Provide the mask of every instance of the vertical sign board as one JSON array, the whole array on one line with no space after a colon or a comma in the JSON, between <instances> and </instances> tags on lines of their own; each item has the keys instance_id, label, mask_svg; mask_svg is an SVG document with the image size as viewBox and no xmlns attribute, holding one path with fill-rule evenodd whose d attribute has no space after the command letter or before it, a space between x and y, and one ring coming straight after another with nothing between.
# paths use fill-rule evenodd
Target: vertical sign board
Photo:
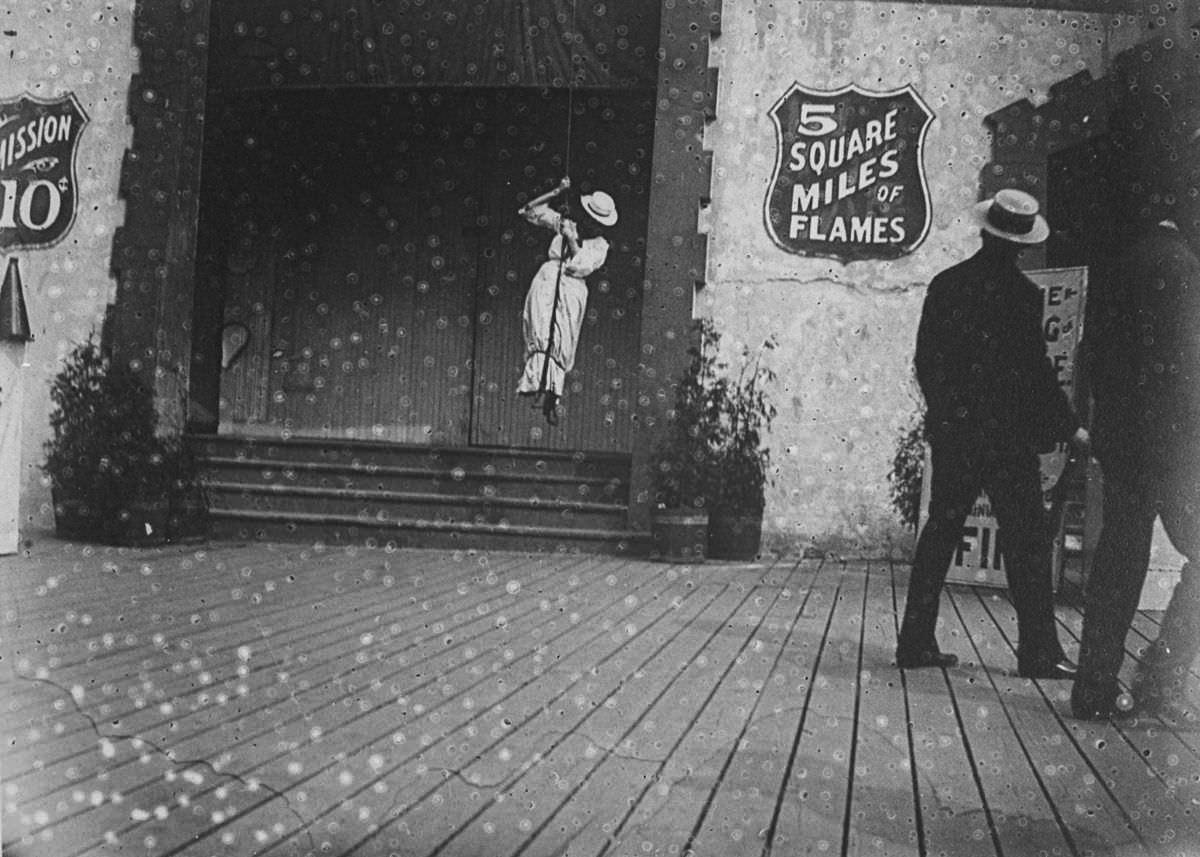
<instances>
[{"instance_id":1,"label":"vertical sign board","mask_svg":"<svg viewBox=\"0 0 1200 857\"><path fill-rule=\"evenodd\" d=\"M1043 295L1043 329L1049 356L1057 373L1059 382L1069 398L1074 399L1076 360L1082 335L1088 270L1084 267L1026 271L1027 276L1040 287ZM985 493L981 493L965 523L960 544L951 562L947 580L952 582L1005 587L1006 583L998 526ZM1040 456L1043 496L1049 510L1051 493L1065 470L1069 457L1069 446L1064 442L1055 450ZM1060 523L1052 543L1052 562L1056 584L1062 560L1063 535ZM926 520L929 501L929 479L924 479L922 487L920 520ZM925 456L925 472L931 472L930 456L927 448Z\"/></svg>"},{"instance_id":2,"label":"vertical sign board","mask_svg":"<svg viewBox=\"0 0 1200 857\"><path fill-rule=\"evenodd\" d=\"M795 82L773 106L769 113L776 129L777 157L763 208L767 233L780 248L799 255L834 258L846 262L869 259L894 259L911 252L927 235L930 223L930 200L923 163L924 140L934 116L910 85L896 90L873 92L852 84L834 91L810 90Z\"/></svg>"},{"instance_id":3,"label":"vertical sign board","mask_svg":"<svg viewBox=\"0 0 1200 857\"><path fill-rule=\"evenodd\" d=\"M7 254L19 249L31 250L52 247L68 233L76 217L78 199L75 162L78 140L88 119L73 93L52 99L43 99L27 94L0 100L0 254L6 255L0 305L5 318L0 319L0 554L16 552L19 539L19 497L21 477L21 452L22 368L26 365L24 348L31 336L25 311L25 301L16 257Z\"/></svg>"},{"instance_id":4,"label":"vertical sign board","mask_svg":"<svg viewBox=\"0 0 1200 857\"><path fill-rule=\"evenodd\" d=\"M75 220L78 199L75 172L75 154L82 130L88 119L74 95L69 93L56 99L42 99L26 94L13 98L0 100L0 252L51 247L66 235Z\"/></svg>"}]
</instances>

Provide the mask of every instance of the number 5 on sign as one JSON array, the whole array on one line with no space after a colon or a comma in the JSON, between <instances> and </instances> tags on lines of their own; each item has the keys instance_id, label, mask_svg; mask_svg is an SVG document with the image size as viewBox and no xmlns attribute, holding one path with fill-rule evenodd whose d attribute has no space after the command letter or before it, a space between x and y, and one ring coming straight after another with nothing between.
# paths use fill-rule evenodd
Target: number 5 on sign
<instances>
[{"instance_id":1,"label":"number 5 on sign","mask_svg":"<svg viewBox=\"0 0 1200 857\"><path fill-rule=\"evenodd\" d=\"M823 136L834 132L838 127L837 121L833 117L837 106L830 103L801 103L800 109L797 133L807 136Z\"/></svg>"}]
</instances>

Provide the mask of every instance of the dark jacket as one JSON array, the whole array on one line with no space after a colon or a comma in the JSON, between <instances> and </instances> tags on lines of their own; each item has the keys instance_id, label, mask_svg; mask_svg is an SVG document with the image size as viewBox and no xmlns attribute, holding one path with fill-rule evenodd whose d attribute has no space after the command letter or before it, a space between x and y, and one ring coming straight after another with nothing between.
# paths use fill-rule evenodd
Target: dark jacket
<instances>
[{"instance_id":1,"label":"dark jacket","mask_svg":"<svg viewBox=\"0 0 1200 857\"><path fill-rule=\"evenodd\" d=\"M1172 228L1157 225L1146 229L1098 278L1090 298L1084 341L1094 407L1092 447L1105 473L1130 479L1148 466L1186 464L1195 467L1200 449L1197 426L1200 421L1200 261L1183 236Z\"/></svg>"},{"instance_id":2,"label":"dark jacket","mask_svg":"<svg viewBox=\"0 0 1200 857\"><path fill-rule=\"evenodd\" d=\"M1079 424L1048 356L1043 330L1043 299L1040 291L1009 258L985 246L977 254L937 275L928 287L918 332L915 361L917 378L927 404L926 428L931 440L1004 450L1051 450L1056 443L1068 440Z\"/></svg>"}]
</instances>

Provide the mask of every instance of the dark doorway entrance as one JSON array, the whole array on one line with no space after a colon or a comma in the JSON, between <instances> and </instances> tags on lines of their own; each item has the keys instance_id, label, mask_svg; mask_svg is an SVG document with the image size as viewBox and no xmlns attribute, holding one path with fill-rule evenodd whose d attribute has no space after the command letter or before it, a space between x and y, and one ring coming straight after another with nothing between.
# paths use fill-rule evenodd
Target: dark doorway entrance
<instances>
[{"instance_id":1,"label":"dark doorway entrance","mask_svg":"<svg viewBox=\"0 0 1200 857\"><path fill-rule=\"evenodd\" d=\"M363 87L232 94L218 101L206 150L200 229L201 280L219 295L221 319L247 325L251 342L238 361L220 375L220 431L277 436L351 438L407 443L628 451L632 377L637 357L653 105L646 95L627 91L572 93L565 90ZM523 359L521 309L531 276L545 256L551 233L528 226L515 213L523 200L555 183L569 166L574 182L611 191L622 211L607 264L593 279L576 368L568 380L567 417L553 430L514 392Z\"/></svg>"}]
</instances>

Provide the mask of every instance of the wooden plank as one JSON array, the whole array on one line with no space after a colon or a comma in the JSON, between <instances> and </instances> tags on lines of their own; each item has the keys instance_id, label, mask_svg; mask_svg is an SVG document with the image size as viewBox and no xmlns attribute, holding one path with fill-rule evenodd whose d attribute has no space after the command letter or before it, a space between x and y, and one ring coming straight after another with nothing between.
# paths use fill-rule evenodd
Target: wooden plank
<instances>
[{"instance_id":1,"label":"wooden plank","mask_svg":"<svg viewBox=\"0 0 1200 857\"><path fill-rule=\"evenodd\" d=\"M80 777L87 777L89 771L94 774L96 767L94 755L97 751L97 743L102 750L106 746L112 750L112 759L100 765L101 775L100 779L104 780L107 788L120 784L122 777L128 775L118 758L117 749L124 746L121 735L133 737L131 743L136 751L140 747L152 747L162 741L162 746L170 746L173 752L178 753L179 747L188 740L194 740L205 732L213 732L212 727L195 731L197 717L193 709L192 715L172 720L170 725L183 728L174 731L180 731L182 738L177 738L167 735L160 738L148 732L137 734L129 732L122 732L112 727L121 725L104 722L106 740L102 739L98 730L93 729L88 745L92 758L76 759L66 771L66 777L71 781L70 786L74 789L78 789ZM215 706L202 712L200 719L203 723L203 715L220 718L229 716L228 711L224 706ZM256 705L241 706L233 706L239 715L256 710ZM134 771L131 775L135 784L140 783L145 774ZM267 716L271 716L270 703L257 705L257 710L266 709ZM275 682L276 673L268 669L267 682ZM242 701L249 699L262 699L261 695L255 696L248 693L242 696ZM218 719L216 730L225 730L228 724ZM244 726L250 718L248 714L245 718L237 721L239 725ZM246 684L250 687L253 673L246 675ZM269 687L267 696L274 696L274 687ZM130 765L139 754L135 752L134 757L126 760ZM50 805L54 803L52 795L45 799ZM350 640L358 640L360 635L350 635ZM23 786L22 795L29 791L28 786ZM60 808L64 806L61 799L58 804ZM347 663L352 663L352 659L347 659ZM82 808L75 807L76 812ZM57 819L50 818L51 823ZM176 740L182 743L171 743Z\"/></svg>"},{"instance_id":2,"label":"wooden plank","mask_svg":"<svg viewBox=\"0 0 1200 857\"><path fill-rule=\"evenodd\" d=\"M1050 798L1038 760L1028 746L1030 735L1018 728L1008 708L1012 704L1037 706L1031 682L1000 688L999 682L1012 678L1004 666L989 668L988 664L1009 662L1009 654L985 647L987 642L996 635L991 616L961 606L977 604L969 590L954 589L943 612L948 636L962 640L965 650L961 652L966 668L949 673L951 701L965 736L976 782L983 797L989 834L1001 854L1071 853L1072 843L1066 833L1067 822ZM1058 727L1050 711L1041 712L1047 729ZM1019 702L1012 703L1014 696L1021 696Z\"/></svg>"},{"instance_id":3,"label":"wooden plank","mask_svg":"<svg viewBox=\"0 0 1200 857\"><path fill-rule=\"evenodd\" d=\"M758 703L759 715L743 721L744 733L732 739L726 737L732 730L729 714L713 702L706 709L707 717L690 728L688 749L675 752L668 760L668 767L644 802L643 811L653 806L659 817L654 823L658 831L674 830L677 835L633 836L634 840L663 842L698 854L756 852L763 846L759 833L768 828L786 772L788 760L806 710L805 700L812 694L814 663L831 616L838 582L836 573L819 567L804 567L800 578L779 593L782 608L792 610L786 635L773 663L770 681L762 688ZM593 854L605 850L610 835L617 830L611 821L598 822L590 811L590 797L583 793L557 811L556 824L547 826L529 846L536 853L553 853L559 848L570 854ZM718 798L722 804L705 810L702 818L695 817L708 792L720 784L731 790ZM724 776L720 776L719 753L736 751ZM681 706L680 719L693 716L689 706ZM779 642L765 642L764 658ZM749 787L739 788L744 777L752 779ZM606 790L619 795L624 793L619 786ZM642 847L640 842L632 841L627 850Z\"/></svg>"},{"instance_id":4,"label":"wooden plank","mask_svg":"<svg viewBox=\"0 0 1200 857\"><path fill-rule=\"evenodd\" d=\"M249 599L275 575L274 583L283 586L300 573L313 592L333 593L346 581L341 565L361 560L366 574L370 565L381 575L389 573L387 552L364 549L316 549L300 545L225 547L131 549L67 545L40 559L3 558L7 594L15 601L14 632L25 626L29 634L44 634L47 630L36 623L58 619L72 611L97 639L101 630L123 630L130 615L146 612L130 609L144 604L148 596L152 596L162 622L169 624L177 613L189 613L219 592L238 591Z\"/></svg>"},{"instance_id":5,"label":"wooden plank","mask_svg":"<svg viewBox=\"0 0 1200 857\"><path fill-rule=\"evenodd\" d=\"M426 738L433 741L456 729L459 720L467 722L510 696L521 683L513 673L541 669L535 662L536 651L498 647L496 637L502 640L515 633L513 624L502 623L484 636L477 636L470 641L477 654L474 663L458 665L457 669L440 676L435 668L430 681L423 682L406 695L406 708L395 714L371 715L372 721L360 719L349 738L334 720L328 736L342 748L332 762L317 745L306 745L291 755L275 756L263 776L278 780L295 781L294 787L307 793L329 779L336 777L334 796L328 807L337 808L349 791L352 798L359 790L350 791L340 781L350 771L376 773L371 761L376 757L390 760L398 753L416 758L425 751ZM588 609L571 618L570 627L597 621L607 601L597 598L599 606L591 603L595 595L619 586L620 578L609 574L605 579L589 581L587 589L572 591L571 600L582 596ZM271 807L260 804L260 812L238 820L238 828L253 824L254 817L270 817ZM399 724L414 740L397 745L394 734ZM304 762L304 776L283 771L296 760ZM445 698L442 692L451 683L467 683L456 694ZM397 774L391 762L387 769L380 768L379 778ZM489 670L483 664L488 652L495 658ZM412 784L427 783L431 779L413 775ZM274 820L266 827L250 827L254 829L273 829L281 821ZM646 586L661 586L660 581L651 576ZM422 736L418 730L431 726L433 730ZM425 767L418 758L409 767ZM327 804L320 804L312 809L320 813ZM567 622L561 616L547 624ZM237 834L232 827L220 835ZM558 585L569 593L569 582ZM577 588L582 582L571 577ZM441 700L450 714L443 713ZM270 767L281 768L272 775Z\"/></svg>"},{"instance_id":6,"label":"wooden plank","mask_svg":"<svg viewBox=\"0 0 1200 857\"><path fill-rule=\"evenodd\" d=\"M320 633L306 633L293 640L288 633L271 635L260 640L253 635L235 637L224 663L206 654L203 664L180 672L188 687L163 690L161 678L157 683L158 704L108 713L92 708L87 728L73 736L74 742L55 735L53 749L61 754L53 760L42 759L37 774L40 781L60 775L64 781L60 789L74 784L79 775L81 756L94 752L99 732L112 737L132 735L176 749L181 736L193 742L227 727L228 707L220 697L236 700L237 723L244 731L257 719L273 718L279 702L281 676L288 677L283 689L293 688L311 702L323 692L335 695L344 691L346 678L357 670L356 656L364 651L365 638L372 637L371 645L388 646L392 651L419 648L425 635L418 631L396 632L409 619L404 610L363 615L358 609L333 611L331 618L346 612L351 617ZM464 633L464 621L452 617L447 606L443 615L432 614L433 628L443 627L448 636ZM247 648L237 641L254 639L255 657L240 658L240 652ZM16 778L24 794L33 798L42 793ZM429 623L428 600L413 609ZM110 778L121 769L120 763L110 762L104 770ZM73 754L62 757L62 749L81 749ZM197 674L214 676L209 682L197 678ZM477 624L489 622L487 616L472 620ZM103 731L95 727L99 720L105 725ZM163 712L161 706L169 705L173 711ZM195 700L184 698L189 689ZM164 668L158 672L174 673Z\"/></svg>"},{"instance_id":7,"label":"wooden plank","mask_svg":"<svg viewBox=\"0 0 1200 857\"><path fill-rule=\"evenodd\" d=\"M111 789L130 800L155 786L137 765L118 764L111 760L132 750L135 759L148 747L169 747L179 767L209 767L224 754L225 780L243 770L250 777L257 757L281 753L286 756L291 745L319 740L321 732L312 729L328 729L349 718L339 710L346 693L378 698L379 692L394 686L398 673L420 670L420 657L410 664L396 655L361 662L351 653L343 653L340 669L365 673L370 669L387 671L376 688L366 676L356 687L330 680L306 687L302 678L297 691L271 694L265 705L246 694L247 706L216 707L204 713L217 715L216 724L204 720L202 728L175 736L170 728L161 735L147 731L127 745L121 741L101 742L101 749L111 745L111 758L106 763L92 756L84 770L102 770L106 793ZM453 627L443 629L435 614L433 624L416 625L426 636L425 646L443 659L454 656L452 651L440 643L444 633L456 633ZM76 813L54 829L60 841L70 832L86 835L95 811ZM371 644L390 645L389 633L380 633L376 622L367 621L359 632L346 634L347 645L361 649L364 635L379 637ZM502 592L488 611L476 618L475 626L494 627L496 610L511 607ZM416 648L420 653L422 638L402 637L395 644L400 650ZM537 614L538 589L535 585L520 598L533 600ZM414 605L418 618L429 606L429 601L419 601ZM611 587L604 581L589 581L589 585L599 590ZM572 573L569 577L581 586L586 579ZM187 758L197 760L197 766L184 763ZM504 579L497 577L495 586L504 586ZM276 674L272 671L266 680L276 681ZM313 718L319 714L324 716L314 725ZM436 674L435 666L425 670ZM296 617L303 623L304 612ZM455 650L469 645L464 641Z\"/></svg>"},{"instance_id":8,"label":"wooden plank","mask_svg":"<svg viewBox=\"0 0 1200 857\"><path fill-rule=\"evenodd\" d=\"M1115 744L1104 740L1103 727L1079 724L1068 727L1058 717L1056 705L1065 705L1070 688L1066 683L1053 681L1037 682L1015 675L1015 614L1006 597L964 589L955 591L955 599L964 625L977 643L977 651L1016 733L1020 735L1034 769L1043 773L1042 786L1066 826L1065 833L1076 852L1118 853L1132 857L1148 853L1146 839L1136 816L1131 815L1126 783L1113 781L1084 753L1083 744L1098 741L1109 751ZM1118 751L1115 755L1131 774L1143 766L1138 760Z\"/></svg>"},{"instance_id":9,"label":"wooden plank","mask_svg":"<svg viewBox=\"0 0 1200 857\"><path fill-rule=\"evenodd\" d=\"M381 681L377 688L372 680L369 694L365 686L348 685L342 676L335 681L311 684L302 677L297 683L298 689L293 694L274 694L274 687L268 689L271 702L247 705L245 710L236 710L233 717L217 724L215 728L185 734L169 747L177 759L196 757L206 761L215 755L214 746L228 748L227 753L240 750L239 744L250 745L256 753L260 742L286 753L291 743L270 739L285 739L293 729L299 733L296 739L303 740L312 724L302 722L312 712L335 711L344 694L375 695L389 687ZM346 636L351 646L362 646L364 636L378 636L372 645L389 645L390 632L379 630L375 623L365 623L366 633L352 633ZM438 639L429 641L434 653L444 657L452 656L452 651L441 646L441 634L454 634L460 631L452 626L439 631L440 622L435 621L431 629ZM361 661L351 653L343 655L341 669L351 673L364 667ZM396 661L404 665L405 655L391 655L383 661L394 671ZM421 645L410 639L397 644L401 652ZM478 617L480 623L487 624L494 621L494 615ZM422 659L412 659L411 668L418 669ZM366 665L375 665L381 661L375 657ZM502 599L496 606L504 608ZM247 694L247 701L255 698Z\"/></svg>"},{"instance_id":10,"label":"wooden plank","mask_svg":"<svg viewBox=\"0 0 1200 857\"><path fill-rule=\"evenodd\" d=\"M575 784L618 742L617 734L640 694L697 654L694 625L720 625L744 596L735 587L702 584L684 595L678 587L664 593L663 603L623 615L631 603L627 597L614 602L621 609L607 611L598 636L581 627L574 640L579 644L554 669L500 700L481 699L476 716L460 726L453 726L419 758L388 773L389 792L396 791L383 808L397 808L388 818L413 830L425 852L443 849L464 853L483 852L455 839L457 833L487 840L487 853L499 853L512 836L521 837L552 804L548 797L562 794L559 784ZM378 830L355 824L340 807L332 817L359 832L351 836L355 853L382 853L389 849ZM323 816L319 826L329 827Z\"/></svg>"},{"instance_id":11,"label":"wooden plank","mask_svg":"<svg viewBox=\"0 0 1200 857\"><path fill-rule=\"evenodd\" d=\"M998 851L985 801L972 771L972 759L951 695L951 680L946 671L938 669L902 670L902 684L906 699L905 719L909 724L917 802L918 834L926 854L942 853L965 857L969 855L996 855ZM942 649L957 652L961 641L948 627L946 597L943 593L938 632Z\"/></svg>"},{"instance_id":12,"label":"wooden plank","mask_svg":"<svg viewBox=\"0 0 1200 857\"><path fill-rule=\"evenodd\" d=\"M964 663L952 671L898 671L891 665L897 609L905 596L877 567L668 566L595 557L576 559L406 551L276 550L250 545L211 548L207 553L89 552L70 546L21 562L4 594L4 636L19 617L28 663L85 682L137 690L143 697L87 690L81 704L92 716L119 715L131 738L100 737L70 702L71 689L12 679L24 701L0 701L0 728L29 752L15 782L5 753L4 853L78 855L132 851L167 855L331 853L629 855L794 853L1168 855L1200 854L1200 759L1190 734L1145 719L1137 726L1078 723L1067 716L1068 684L1015 677L1013 613L1003 594L951 587L939 637ZM239 676L237 650L260 621L273 647ZM95 618L40 640L37 631L85 609ZM1068 651L1079 628L1079 610L1064 606L1058 613ZM1128 641L1133 650L1154 631L1155 617L1138 615ZM230 695L226 706L197 706L199 694L220 685ZM172 647L162 651L145 642L162 627Z\"/></svg>"},{"instance_id":13,"label":"wooden plank","mask_svg":"<svg viewBox=\"0 0 1200 857\"><path fill-rule=\"evenodd\" d=\"M342 652L357 645L360 634L352 632L355 627L393 626L412 610L437 624L449 618L451 608L471 588L463 581L447 580L418 604L404 605L399 611L378 605L378 593L366 588L327 601L319 584L311 587L301 584L305 594L299 603L290 605L295 617L312 616L319 606L323 619L273 627L286 619L289 605L284 603L276 614L257 619L253 597L237 597L229 604L238 609L224 612L196 635L179 638L139 628L136 640L153 642L154 659L145 659L145 651L131 653L129 657L101 664L88 661L82 666L88 670L100 668L115 676L136 676L139 686L135 698L118 698L122 706L99 702L88 692L96 683L72 685L75 675L56 669L53 680L66 696L69 688L78 688L77 708L93 721L104 720L107 734L138 734L157 741L156 730L169 730L163 738L200 731L200 720L224 717L219 710L206 708L207 701L220 702L220 695L233 696L241 685L254 690L272 689L281 670L292 674L303 690L305 682L318 684L328 678L319 668L335 666ZM88 723L73 733L55 735L49 758L39 756L45 774L53 763L75 761L80 740L89 749L95 745L95 729ZM320 654L298 666L291 662L291 649L296 646L315 648ZM119 682L107 682L99 689L109 697L120 691ZM35 745L24 754L48 752L45 746ZM190 716L183 695L195 696ZM168 714L160 713L165 704L176 710ZM239 677L234 687L228 679L236 673ZM254 651L254 659L242 655L248 649ZM392 589L385 578L379 582L386 589ZM207 674L212 677L208 682L198 677ZM316 590L319 599L312 599L311 590ZM22 754L15 754L15 760L24 761ZM210 645L215 639L225 645ZM187 669L178 668L187 660Z\"/></svg>"},{"instance_id":14,"label":"wooden plank","mask_svg":"<svg viewBox=\"0 0 1200 857\"><path fill-rule=\"evenodd\" d=\"M758 796L763 779L782 769L782 757L774 764L763 745L753 740L750 730L773 714L764 704L772 705L771 680L780 668L803 599L796 596L794 586L812 580L813 572L788 565L756 579L744 612L723 632L720 644L705 648L709 663L686 670L645 716L646 724L667 724L654 730L655 743L641 756L654 762L642 781L622 787L623 765L611 758L590 781L589 812L598 813L596 795L612 814L608 830L572 833L569 842L571 854L601 853L612 848L623 854L665 853L675 847L682 853L711 853L711 847L697 838L705 823L715 818L733 828L719 846L722 854L758 853L763 844L755 832L766 829L772 806L770 793L757 803L758 818L751 805L736 805L743 795ZM533 851L554 853L567 848L569 827L560 811L558 824L547 824L530 846Z\"/></svg>"},{"instance_id":15,"label":"wooden plank","mask_svg":"<svg viewBox=\"0 0 1200 857\"><path fill-rule=\"evenodd\" d=\"M579 724L545 759L570 786L559 790L553 777L510 791L512 796L539 804L539 812L523 814L512 824L512 812L497 803L483 816L484 832L477 823L457 833L447 846L461 853L515 853L523 848L524 840L549 834L551 842L537 845L536 850L558 851L563 828L577 827L586 832L572 835L571 852L595 852L609 846L628 851L622 840L626 823L646 792L665 783L662 770L701 709L736 662L752 630L762 623L763 615L747 615L754 603L754 587L745 582L727 585L719 610L679 624L673 647L640 669ZM485 838L488 820L498 828L494 837Z\"/></svg>"},{"instance_id":16,"label":"wooden plank","mask_svg":"<svg viewBox=\"0 0 1200 857\"><path fill-rule=\"evenodd\" d=\"M784 854L804 851L843 852L855 742L858 685L865 598L865 576L861 570L848 572L844 565L839 570L839 586L814 668L812 691L807 701L807 714L797 734L785 780L767 836L771 848Z\"/></svg>"},{"instance_id":17,"label":"wooden plank","mask_svg":"<svg viewBox=\"0 0 1200 857\"><path fill-rule=\"evenodd\" d=\"M260 630L286 607L264 609L259 602L264 591L279 588L282 599L289 584L261 578L261 588L235 577L233 592L228 587L228 576L221 587L192 575L177 577L172 573L186 570L166 568L146 560L122 571L105 569L108 591L102 596L79 595L66 575L55 575L65 603L49 617L35 618L25 613L22 620L34 630L48 626L55 641L35 647L29 658L19 656L16 668L20 673L51 678L59 684L69 686L79 681L82 691L97 687L96 675L106 673L116 676L144 673L147 648L157 649L168 640L205 631L220 624L216 634L226 633L238 600L244 597L247 605L255 604ZM9 689L16 697L35 686L28 683L14 683ZM104 703L94 713L106 718L116 713ZM15 718L31 716L27 706L11 710ZM75 575L86 578L96 576L93 569ZM225 598L211 594L222 589L230 595ZM105 688L106 697L115 692L115 685ZM176 613L182 621L176 626Z\"/></svg>"},{"instance_id":18,"label":"wooden plank","mask_svg":"<svg viewBox=\"0 0 1200 857\"><path fill-rule=\"evenodd\" d=\"M904 593L896 591L894 576L888 566L872 564L868 571L866 616L864 620L856 752L845 854L860 857L897 857L920 854L916 800L913 777L912 755L903 679L894 662L898 616L903 608Z\"/></svg>"}]
</instances>

